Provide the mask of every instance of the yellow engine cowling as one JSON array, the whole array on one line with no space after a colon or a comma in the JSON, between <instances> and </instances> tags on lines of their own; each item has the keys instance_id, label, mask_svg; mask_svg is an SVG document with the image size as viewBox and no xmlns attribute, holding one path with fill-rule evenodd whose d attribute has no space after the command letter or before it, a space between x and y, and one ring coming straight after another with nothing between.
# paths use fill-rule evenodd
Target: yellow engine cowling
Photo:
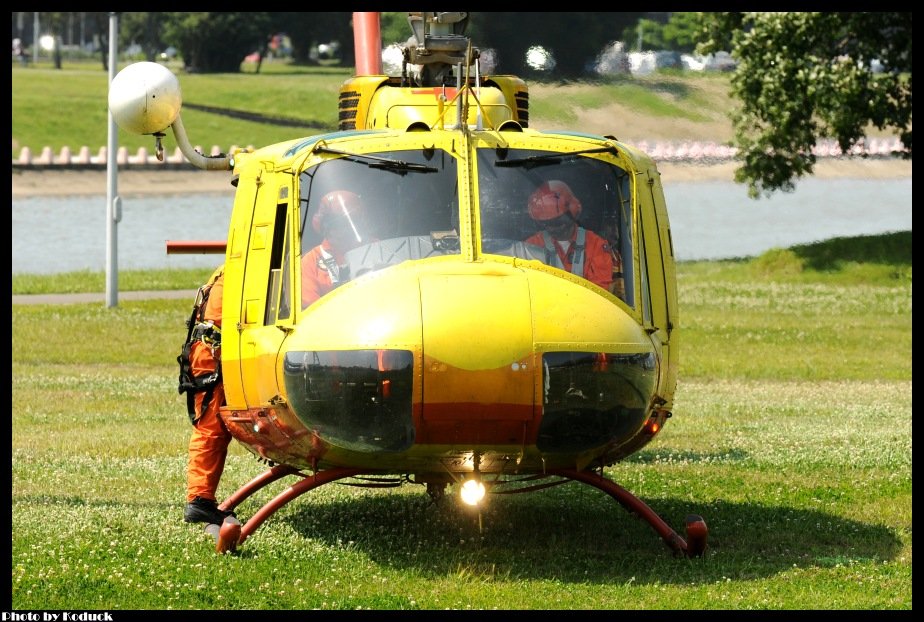
<instances>
[{"instance_id":1,"label":"yellow engine cowling","mask_svg":"<svg viewBox=\"0 0 924 622\"><path fill-rule=\"evenodd\" d=\"M460 112L457 104L458 88L437 86L394 88L401 83L398 79L385 76L357 76L345 81L341 88L339 98L339 130L392 128L404 130L422 124L431 128L456 126L460 119ZM528 90L524 81L513 76L495 76L482 82L468 108L466 123L472 126L480 125L497 128L509 121L517 122L523 127L528 127Z\"/></svg>"}]
</instances>

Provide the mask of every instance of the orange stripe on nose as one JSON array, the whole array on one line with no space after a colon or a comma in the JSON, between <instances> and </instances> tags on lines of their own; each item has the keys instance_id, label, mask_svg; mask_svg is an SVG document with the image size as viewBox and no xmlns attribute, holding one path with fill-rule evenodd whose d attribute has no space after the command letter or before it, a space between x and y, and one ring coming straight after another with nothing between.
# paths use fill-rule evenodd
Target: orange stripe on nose
<instances>
[{"instance_id":1,"label":"orange stripe on nose","mask_svg":"<svg viewBox=\"0 0 924 622\"><path fill-rule=\"evenodd\" d=\"M428 403L425 408L426 414L416 442L424 444L483 444L512 445L534 444L537 431L538 414L533 411L533 406L512 404L446 403Z\"/></svg>"}]
</instances>

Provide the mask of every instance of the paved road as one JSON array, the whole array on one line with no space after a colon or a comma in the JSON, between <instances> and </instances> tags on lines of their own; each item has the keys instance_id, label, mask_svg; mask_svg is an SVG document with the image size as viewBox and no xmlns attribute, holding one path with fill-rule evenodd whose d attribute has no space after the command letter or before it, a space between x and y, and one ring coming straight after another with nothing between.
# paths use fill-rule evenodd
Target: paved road
<instances>
[{"instance_id":1,"label":"paved road","mask_svg":"<svg viewBox=\"0 0 924 622\"><path fill-rule=\"evenodd\" d=\"M68 304L97 302L104 305L106 301L106 293L57 294L12 295L12 304ZM126 291L118 293L118 301L143 300L158 298L167 299L186 299L192 302L195 298L196 290L169 290L167 291Z\"/></svg>"}]
</instances>

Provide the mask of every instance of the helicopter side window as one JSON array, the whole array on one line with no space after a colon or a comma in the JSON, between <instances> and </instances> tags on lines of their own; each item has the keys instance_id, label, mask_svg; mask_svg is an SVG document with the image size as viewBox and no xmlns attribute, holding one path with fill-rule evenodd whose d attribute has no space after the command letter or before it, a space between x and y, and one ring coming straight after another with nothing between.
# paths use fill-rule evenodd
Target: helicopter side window
<instances>
[{"instance_id":1,"label":"helicopter side window","mask_svg":"<svg viewBox=\"0 0 924 622\"><path fill-rule=\"evenodd\" d=\"M264 320L265 325L273 324L278 319L282 320L290 317L291 313L289 282L289 266L290 242L288 232L287 221L288 203L281 202L277 205L270 265L270 277L268 287Z\"/></svg>"},{"instance_id":2,"label":"helicopter side window","mask_svg":"<svg viewBox=\"0 0 924 622\"><path fill-rule=\"evenodd\" d=\"M363 274L405 261L458 251L456 224L458 208L456 159L444 151L431 148L404 151L355 154L331 150L344 156L325 161L303 172L300 177L302 308L306 307L333 289ZM444 242L455 234L455 247Z\"/></svg>"},{"instance_id":3,"label":"helicopter side window","mask_svg":"<svg viewBox=\"0 0 924 622\"><path fill-rule=\"evenodd\" d=\"M631 178L622 168L602 160L581 155L547 151L483 148L478 150L478 191L480 211L482 252L537 260L587 279L633 305L631 267ZM603 149L587 150L597 153Z\"/></svg>"}]
</instances>

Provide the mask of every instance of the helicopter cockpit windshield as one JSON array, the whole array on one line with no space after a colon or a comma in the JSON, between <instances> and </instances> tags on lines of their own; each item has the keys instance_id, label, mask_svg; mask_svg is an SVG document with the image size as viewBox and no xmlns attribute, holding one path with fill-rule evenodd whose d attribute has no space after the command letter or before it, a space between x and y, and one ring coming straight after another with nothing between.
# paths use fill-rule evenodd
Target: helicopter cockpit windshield
<instances>
[{"instance_id":1,"label":"helicopter cockpit windshield","mask_svg":"<svg viewBox=\"0 0 924 622\"><path fill-rule=\"evenodd\" d=\"M304 257L312 257L311 261L326 261L338 271L334 278L344 282L367 272L407 260L459 252L457 223L459 208L456 159L440 149L426 148L411 150L356 154L325 148L318 148L345 156L327 160L301 173L300 198L302 213L300 232L303 273L312 269L304 264ZM303 306L313 301L303 296ZM325 250L309 255L320 246Z\"/></svg>"},{"instance_id":2,"label":"helicopter cockpit windshield","mask_svg":"<svg viewBox=\"0 0 924 622\"><path fill-rule=\"evenodd\" d=\"M584 277L616 295L629 305L633 305L631 177L624 169L600 159L579 155L612 150L605 148L569 153L522 149L482 148L478 150L478 174L482 252L535 259Z\"/></svg>"},{"instance_id":3,"label":"helicopter cockpit windshield","mask_svg":"<svg viewBox=\"0 0 924 622\"><path fill-rule=\"evenodd\" d=\"M459 235L459 203L457 159L445 151L434 147L358 154L326 147L316 148L339 156L306 169L301 175L300 192L303 308L340 283L403 261L461 253ZM536 260L586 279L633 306L632 231L632 176L619 166L597 155L612 148L596 148L572 152L486 147L477 149L478 193L481 253ZM323 272L335 282L313 294L306 291L306 275Z\"/></svg>"}]
</instances>

